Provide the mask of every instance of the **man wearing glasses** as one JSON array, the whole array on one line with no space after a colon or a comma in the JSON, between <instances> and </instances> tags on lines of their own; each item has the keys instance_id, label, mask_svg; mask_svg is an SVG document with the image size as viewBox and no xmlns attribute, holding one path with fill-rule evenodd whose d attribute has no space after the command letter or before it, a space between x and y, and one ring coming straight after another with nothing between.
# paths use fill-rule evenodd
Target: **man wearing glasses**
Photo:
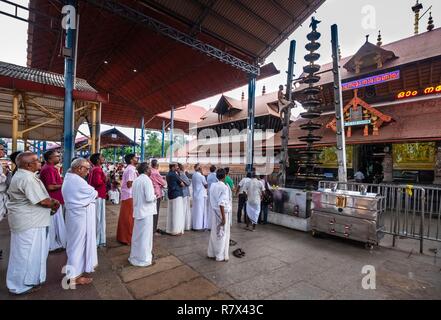
<instances>
[{"instance_id":1,"label":"man wearing glasses","mask_svg":"<svg viewBox=\"0 0 441 320\"><path fill-rule=\"evenodd\" d=\"M8 220L11 232L10 253L6 284L11 293L20 294L31 292L38 288L46 279L46 263L49 250L49 236L50 215L56 213L60 206L59 200L50 198L41 180L36 176L36 172L40 170L41 164L36 154L29 152L24 152L17 155L16 162L18 169L11 181L8 191L9 199L7 203L8 215Z\"/></svg>"},{"instance_id":2,"label":"man wearing glasses","mask_svg":"<svg viewBox=\"0 0 441 320\"><path fill-rule=\"evenodd\" d=\"M60 161L60 154L52 149L44 153L45 164L42 168L40 174L40 178L52 199L53 198L59 201L61 205L56 214L51 217L51 224L49 230L50 245L49 250L52 251L59 250L66 247L66 235L65 224L62 205L64 205L64 201L61 193L62 181L59 171L55 167Z\"/></svg>"}]
</instances>

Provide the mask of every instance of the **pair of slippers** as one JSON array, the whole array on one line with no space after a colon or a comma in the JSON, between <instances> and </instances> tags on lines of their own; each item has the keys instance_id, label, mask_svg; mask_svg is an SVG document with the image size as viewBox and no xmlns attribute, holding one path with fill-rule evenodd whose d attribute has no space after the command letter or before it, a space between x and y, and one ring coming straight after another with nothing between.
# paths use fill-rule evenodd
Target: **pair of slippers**
<instances>
[{"instance_id":1,"label":"pair of slippers","mask_svg":"<svg viewBox=\"0 0 441 320\"><path fill-rule=\"evenodd\" d=\"M245 252L241 250L243 249L240 248L238 250L237 248L234 252L233 250L233 255L238 258L243 258L245 256Z\"/></svg>"}]
</instances>

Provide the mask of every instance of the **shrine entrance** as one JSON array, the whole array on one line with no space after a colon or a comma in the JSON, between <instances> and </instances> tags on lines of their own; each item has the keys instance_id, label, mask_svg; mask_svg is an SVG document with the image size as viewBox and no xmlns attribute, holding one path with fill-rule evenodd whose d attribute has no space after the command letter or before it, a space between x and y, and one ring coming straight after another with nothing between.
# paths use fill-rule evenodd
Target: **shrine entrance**
<instances>
[{"instance_id":1,"label":"shrine entrance","mask_svg":"<svg viewBox=\"0 0 441 320\"><path fill-rule=\"evenodd\" d=\"M354 155L353 159L354 163L354 173L360 170L364 173L365 177L365 181L363 182L377 184L382 182L383 178L383 164L384 158L386 154L384 151L388 144L366 144L364 145L355 145L353 151Z\"/></svg>"}]
</instances>

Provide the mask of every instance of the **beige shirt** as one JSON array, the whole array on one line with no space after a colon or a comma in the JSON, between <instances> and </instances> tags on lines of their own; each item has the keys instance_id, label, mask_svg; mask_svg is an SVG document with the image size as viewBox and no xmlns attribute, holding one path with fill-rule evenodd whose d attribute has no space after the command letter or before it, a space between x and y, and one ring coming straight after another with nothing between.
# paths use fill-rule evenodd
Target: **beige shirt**
<instances>
[{"instance_id":1,"label":"beige shirt","mask_svg":"<svg viewBox=\"0 0 441 320\"><path fill-rule=\"evenodd\" d=\"M20 232L35 228L45 227L50 225L50 209L37 204L45 199L50 198L41 180L37 178L36 174L30 171L22 169L18 169L17 173L12 177L11 183L7 192L9 196L9 201L7 201L8 217L9 225L12 232Z\"/></svg>"}]
</instances>

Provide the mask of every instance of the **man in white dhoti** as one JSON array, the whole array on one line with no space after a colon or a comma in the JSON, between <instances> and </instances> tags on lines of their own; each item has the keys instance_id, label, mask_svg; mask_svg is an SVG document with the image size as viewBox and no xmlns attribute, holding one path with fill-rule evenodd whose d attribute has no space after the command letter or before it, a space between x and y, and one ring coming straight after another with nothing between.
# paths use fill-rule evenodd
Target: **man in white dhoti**
<instances>
[{"instance_id":1,"label":"man in white dhoti","mask_svg":"<svg viewBox=\"0 0 441 320\"><path fill-rule=\"evenodd\" d=\"M190 194L189 187L191 184L191 180L188 178L187 173L183 165L182 164L178 164L178 175L180 179L184 184L183 193L183 206L185 221L185 231L190 231L192 228L192 218L191 213L190 198Z\"/></svg>"},{"instance_id":2,"label":"man in white dhoti","mask_svg":"<svg viewBox=\"0 0 441 320\"><path fill-rule=\"evenodd\" d=\"M179 236L184 234L185 224L185 220L183 202L183 190L184 184L179 178L176 171L178 167L177 164L170 164L170 170L166 177L167 181L168 189L168 198L167 219L166 230L167 234L175 236Z\"/></svg>"},{"instance_id":3,"label":"man in white dhoti","mask_svg":"<svg viewBox=\"0 0 441 320\"><path fill-rule=\"evenodd\" d=\"M65 248L66 246L66 237L65 222L63 214L63 209L64 201L61 193L62 179L59 172L55 166L60 163L60 154L52 149L44 153L45 164L40 171L40 179L45 186L51 198L53 198L59 201L61 205L56 214L51 216L51 223L49 230L50 245L49 250L53 251Z\"/></svg>"},{"instance_id":4,"label":"man in white dhoti","mask_svg":"<svg viewBox=\"0 0 441 320\"><path fill-rule=\"evenodd\" d=\"M153 232L153 217L157 214L156 203L157 198L154 191L153 183L149 177L151 173L151 169L147 163L141 163L137 169L139 176L134 181L132 190L133 194L134 212L134 226L132 235L130 256L128 259L131 264L135 266L144 267L150 266L152 262Z\"/></svg>"},{"instance_id":5,"label":"man in white dhoti","mask_svg":"<svg viewBox=\"0 0 441 320\"><path fill-rule=\"evenodd\" d=\"M257 178L255 173L252 174L252 179L245 185L244 190L247 196L246 212L248 217L249 221L247 221L246 229L250 231L255 231L256 225L257 225L261 209L261 201L263 193L265 190L262 184ZM253 223L252 224L252 229L249 228L249 222Z\"/></svg>"},{"instance_id":6,"label":"man in white dhoti","mask_svg":"<svg viewBox=\"0 0 441 320\"><path fill-rule=\"evenodd\" d=\"M78 158L72 162L70 170L66 174L62 188L62 194L65 202L66 216L67 245L66 249L67 257L67 276L70 280L70 284L88 284L92 282L92 278L85 276L85 273L92 273L98 264L96 240L96 210L95 203L98 193L95 189L86 182L85 178L88 174L90 170L90 164L85 158Z\"/></svg>"},{"instance_id":7,"label":"man in white dhoti","mask_svg":"<svg viewBox=\"0 0 441 320\"><path fill-rule=\"evenodd\" d=\"M195 171L192 177L193 200L192 213L192 229L196 231L202 231L209 228L210 224L208 221L208 213L206 208L207 196L207 182L205 178L201 172L201 167L199 163L194 166Z\"/></svg>"},{"instance_id":8,"label":"man in white dhoti","mask_svg":"<svg viewBox=\"0 0 441 320\"><path fill-rule=\"evenodd\" d=\"M208 248L208 257L214 259L217 261L229 261L230 224L232 213L232 193L230 188L225 183L226 174L224 169L217 169L217 179L220 181L211 185L210 192L210 196L209 200L213 209L212 226Z\"/></svg>"},{"instance_id":9,"label":"man in white dhoti","mask_svg":"<svg viewBox=\"0 0 441 320\"><path fill-rule=\"evenodd\" d=\"M49 235L50 215L56 212L61 205L58 201L50 198L41 180L37 178L36 173L40 169L41 164L36 154L29 152L23 152L17 156L16 161L18 168L7 191L9 198L7 202L8 220L11 232L10 253L6 281L7 286L11 293L18 294L28 293L35 290L46 281L46 263L49 250Z\"/></svg>"},{"instance_id":10,"label":"man in white dhoti","mask_svg":"<svg viewBox=\"0 0 441 320\"><path fill-rule=\"evenodd\" d=\"M90 162L92 163L93 167L89 174L88 179L89 184L98 192L98 196L96 200L96 223L97 231L96 229L97 239L97 246L106 246L106 198L107 190L106 186L108 179L102 168L102 167L105 162L105 158L99 153L95 153L90 158Z\"/></svg>"},{"instance_id":11,"label":"man in white dhoti","mask_svg":"<svg viewBox=\"0 0 441 320\"><path fill-rule=\"evenodd\" d=\"M209 199L210 197L210 189L211 185L218 182L218 180L216 174L216 166L212 165L210 167L210 172L207 177L207 196L206 213L207 221L208 223L206 227L210 230L211 229L211 225L213 214L214 214L212 210L211 204Z\"/></svg>"}]
</instances>

